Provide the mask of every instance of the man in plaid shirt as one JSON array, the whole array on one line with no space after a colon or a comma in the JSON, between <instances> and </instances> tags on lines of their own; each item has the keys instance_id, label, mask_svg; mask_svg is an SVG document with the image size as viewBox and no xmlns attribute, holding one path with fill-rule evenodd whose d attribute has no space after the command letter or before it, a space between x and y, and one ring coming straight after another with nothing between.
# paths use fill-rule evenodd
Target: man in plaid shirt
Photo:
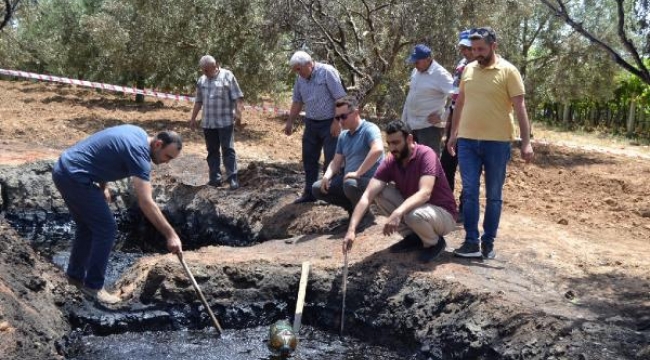
<instances>
[{"instance_id":1,"label":"man in plaid shirt","mask_svg":"<svg viewBox=\"0 0 650 360\"><path fill-rule=\"evenodd\" d=\"M190 127L193 131L196 127L196 118L199 112L203 108L201 125L203 129L208 154L206 159L209 167L209 185L219 187L223 181L220 167L222 156L230 189L234 190L238 188L236 154L234 147L234 122L240 123L243 107L243 94L233 73L228 70L219 67L215 59L209 55L205 55L200 60L199 65L203 73L196 83L196 91L195 104L191 116Z\"/></svg>"}]
</instances>

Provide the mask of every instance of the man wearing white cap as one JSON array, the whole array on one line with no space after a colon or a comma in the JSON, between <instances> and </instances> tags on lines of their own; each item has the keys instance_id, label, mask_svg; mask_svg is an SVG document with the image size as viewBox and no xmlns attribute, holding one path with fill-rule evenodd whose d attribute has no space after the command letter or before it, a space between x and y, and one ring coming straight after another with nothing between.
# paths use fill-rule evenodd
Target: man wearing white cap
<instances>
[{"instance_id":1,"label":"man wearing white cap","mask_svg":"<svg viewBox=\"0 0 650 360\"><path fill-rule=\"evenodd\" d=\"M414 67L410 80L408 93L403 110L402 121L410 127L417 143L426 145L433 149L437 156L440 156L441 141L445 126L444 116L447 97L453 93L453 80L451 74L432 58L430 48L423 44L417 44L408 60Z\"/></svg>"},{"instance_id":2,"label":"man wearing white cap","mask_svg":"<svg viewBox=\"0 0 650 360\"><path fill-rule=\"evenodd\" d=\"M463 57L458 63L455 68L453 76L453 93L451 97L451 103L445 131L446 139L449 139L450 135L452 119L455 103L458 96L461 77L466 65L474 60L469 38L470 30L463 30L459 35L458 50ZM455 185L455 175L457 170L458 160L457 156L452 156L447 149L445 144L442 145L441 163L451 190L454 191ZM462 223L462 194L461 192L458 222Z\"/></svg>"}]
</instances>

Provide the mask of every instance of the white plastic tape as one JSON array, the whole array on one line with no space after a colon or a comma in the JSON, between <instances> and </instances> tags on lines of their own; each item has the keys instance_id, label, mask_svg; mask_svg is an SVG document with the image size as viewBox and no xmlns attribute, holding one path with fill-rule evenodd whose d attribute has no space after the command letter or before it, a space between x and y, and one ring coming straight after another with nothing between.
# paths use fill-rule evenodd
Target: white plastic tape
<instances>
[{"instance_id":1,"label":"white plastic tape","mask_svg":"<svg viewBox=\"0 0 650 360\"><path fill-rule=\"evenodd\" d=\"M194 97L175 94L163 93L147 89L141 89L110 84L94 82L55 76L15 70L9 70L0 68L0 75L6 75L15 77L19 77L43 81L56 82L110 91L134 94L139 94L152 97L182 101L194 102ZM285 115L290 111L271 106L249 105L243 107L246 109L264 112L270 112Z\"/></svg>"}]
</instances>

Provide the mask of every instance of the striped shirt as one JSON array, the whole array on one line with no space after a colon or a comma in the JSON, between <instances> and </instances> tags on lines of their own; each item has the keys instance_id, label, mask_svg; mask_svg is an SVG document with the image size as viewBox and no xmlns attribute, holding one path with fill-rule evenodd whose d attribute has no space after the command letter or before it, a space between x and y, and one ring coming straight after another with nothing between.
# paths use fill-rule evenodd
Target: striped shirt
<instances>
[{"instance_id":1,"label":"striped shirt","mask_svg":"<svg viewBox=\"0 0 650 360\"><path fill-rule=\"evenodd\" d=\"M335 114L335 101L340 98L344 97L346 93L341 82L340 76L337 70L331 65L314 62L314 66L310 78L306 80L298 75L293 90L293 102L303 103L306 108L306 118L314 120L323 120L332 119Z\"/></svg>"},{"instance_id":2,"label":"striped shirt","mask_svg":"<svg viewBox=\"0 0 650 360\"><path fill-rule=\"evenodd\" d=\"M453 93L451 97L452 101L451 106L453 110L455 103L458 96L459 92L460 83L463 71L467 64L467 60L468 59L464 58L458 62L454 71L453 78Z\"/></svg>"},{"instance_id":3,"label":"striped shirt","mask_svg":"<svg viewBox=\"0 0 650 360\"><path fill-rule=\"evenodd\" d=\"M222 128L234 124L234 113L237 99L242 98L243 94L234 75L231 71L221 68L215 76L211 78L203 75L199 78L196 84L196 103L202 104L202 127L207 129Z\"/></svg>"}]
</instances>

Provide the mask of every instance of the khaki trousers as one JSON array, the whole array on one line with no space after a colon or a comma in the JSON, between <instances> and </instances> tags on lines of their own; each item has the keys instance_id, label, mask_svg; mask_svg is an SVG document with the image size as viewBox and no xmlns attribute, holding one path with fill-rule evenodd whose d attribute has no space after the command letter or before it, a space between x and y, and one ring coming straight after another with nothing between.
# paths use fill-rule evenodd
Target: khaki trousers
<instances>
[{"instance_id":1,"label":"khaki trousers","mask_svg":"<svg viewBox=\"0 0 650 360\"><path fill-rule=\"evenodd\" d=\"M422 240L424 247L428 247L436 245L440 237L449 233L455 229L456 223L451 214L443 208L428 203L419 207L404 215L398 231L403 236L408 235L414 231ZM388 216L400 205L404 202L404 199L399 191L393 184L388 184L374 201L379 209L382 215Z\"/></svg>"}]
</instances>

